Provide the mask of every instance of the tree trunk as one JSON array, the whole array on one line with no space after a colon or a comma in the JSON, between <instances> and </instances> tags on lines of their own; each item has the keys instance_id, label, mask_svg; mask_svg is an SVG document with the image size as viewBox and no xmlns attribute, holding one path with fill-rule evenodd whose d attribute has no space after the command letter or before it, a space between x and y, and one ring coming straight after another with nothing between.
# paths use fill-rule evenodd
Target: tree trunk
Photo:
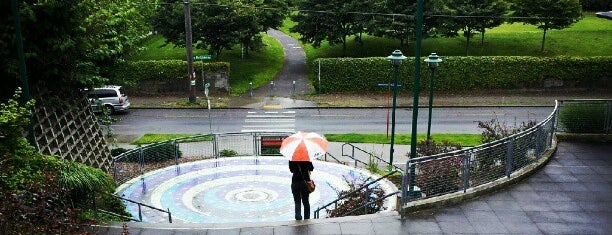
<instances>
[{"instance_id":1,"label":"tree trunk","mask_svg":"<svg viewBox=\"0 0 612 235\"><path fill-rule=\"evenodd\" d=\"M466 56L470 55L469 54L470 36L471 38L471 29L468 27L465 33L466 33L466 39L467 37L466 44Z\"/></svg>"},{"instance_id":2,"label":"tree trunk","mask_svg":"<svg viewBox=\"0 0 612 235\"><path fill-rule=\"evenodd\" d=\"M481 30L481 46L484 46L484 37L486 28L485 30L484 26Z\"/></svg>"},{"instance_id":3,"label":"tree trunk","mask_svg":"<svg viewBox=\"0 0 612 235\"><path fill-rule=\"evenodd\" d=\"M545 25L545 26L543 30L543 34L541 48L541 52L544 52L545 45L545 41L547 29L546 24Z\"/></svg>"},{"instance_id":4,"label":"tree trunk","mask_svg":"<svg viewBox=\"0 0 612 235\"><path fill-rule=\"evenodd\" d=\"M346 36L343 36L342 43L343 44L342 57L346 57Z\"/></svg>"}]
</instances>

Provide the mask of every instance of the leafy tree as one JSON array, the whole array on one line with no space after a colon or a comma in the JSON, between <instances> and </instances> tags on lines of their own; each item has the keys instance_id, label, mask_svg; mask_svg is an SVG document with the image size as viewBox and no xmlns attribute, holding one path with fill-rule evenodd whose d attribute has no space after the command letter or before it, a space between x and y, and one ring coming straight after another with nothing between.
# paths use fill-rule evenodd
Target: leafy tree
<instances>
[{"instance_id":1,"label":"leafy tree","mask_svg":"<svg viewBox=\"0 0 612 235\"><path fill-rule=\"evenodd\" d=\"M230 50L235 44L241 44L245 47L247 54L251 50L257 49L262 45L260 33L264 32L269 28L275 28L281 25L286 13L283 9L287 9L287 4L281 0L252 0L242 1L220 0L201 0L192 2L192 32L195 47L209 50L216 57L220 57L222 50ZM166 38L166 42L179 46L185 46L184 5L181 0L175 0L163 5L157 9L151 20L154 29Z\"/></svg>"},{"instance_id":2,"label":"leafy tree","mask_svg":"<svg viewBox=\"0 0 612 235\"><path fill-rule=\"evenodd\" d=\"M544 52L545 44L546 34L549 29L563 29L572 25L573 23L578 22L581 17L581 8L579 0L515 0L512 8L514 11L513 16L524 17L529 17L521 20L526 24L532 24L543 30L543 34L541 48L541 52Z\"/></svg>"},{"instance_id":3,"label":"leafy tree","mask_svg":"<svg viewBox=\"0 0 612 235\"><path fill-rule=\"evenodd\" d=\"M352 12L364 10L359 8L361 1L353 0L314 0L310 1L300 1L297 8L306 9L310 11L301 11L297 14L291 17L297 24L290 30L301 34L301 41L313 44L314 47L318 47L325 39L331 45L342 43L343 47L343 55L346 55L346 47L347 37L356 35L359 36L363 32L366 19L361 15Z\"/></svg>"},{"instance_id":4,"label":"leafy tree","mask_svg":"<svg viewBox=\"0 0 612 235\"><path fill-rule=\"evenodd\" d=\"M26 0L19 3L20 18L28 77L33 91L43 95L47 91L52 91L55 95L57 91L66 90L71 92L76 88L90 87L101 84L105 81L99 74L99 67L111 63L134 46L148 30L142 23L141 11L127 2L120 4L113 1L78 0L50 0L44 1ZM1 94L9 94L20 84L18 79L17 55L13 17L10 7L10 1L1 1L0 6L0 65L0 73L4 78L8 77L8 86L3 86Z\"/></svg>"},{"instance_id":5,"label":"leafy tree","mask_svg":"<svg viewBox=\"0 0 612 235\"><path fill-rule=\"evenodd\" d=\"M484 43L484 35L486 28L492 28L501 25L503 22L502 16L506 14L508 8L506 3L502 0L445 0L445 14L452 15L452 17L445 19L446 36L457 36L459 31L463 31L463 35L466 39L466 56L469 52L470 41L473 37L475 31L481 31L481 43Z\"/></svg>"}]
</instances>

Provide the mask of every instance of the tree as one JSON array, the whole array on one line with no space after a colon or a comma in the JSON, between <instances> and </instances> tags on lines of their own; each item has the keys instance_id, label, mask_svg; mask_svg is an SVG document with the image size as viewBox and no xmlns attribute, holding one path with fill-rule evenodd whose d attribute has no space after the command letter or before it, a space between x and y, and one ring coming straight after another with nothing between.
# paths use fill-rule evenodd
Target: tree
<instances>
[{"instance_id":1,"label":"tree","mask_svg":"<svg viewBox=\"0 0 612 235\"><path fill-rule=\"evenodd\" d=\"M343 56L346 55L346 44L348 36L358 35L362 32L365 18L352 12L363 10L353 8L360 5L358 0L314 0L310 1L302 1L298 3L298 8L303 9L307 9L310 11L301 11L291 18L298 23L290 30L301 34L300 40L304 42L313 44L314 47L319 47L324 40L333 45L341 43L343 46Z\"/></svg>"},{"instance_id":2,"label":"tree","mask_svg":"<svg viewBox=\"0 0 612 235\"><path fill-rule=\"evenodd\" d=\"M541 52L544 52L545 44L546 34L549 29L563 29L572 25L573 23L578 22L581 17L581 6L579 0L514 0L513 9L514 11L513 16L524 17L529 17L520 20L527 24L532 24L543 30L543 34L541 46Z\"/></svg>"},{"instance_id":3,"label":"tree","mask_svg":"<svg viewBox=\"0 0 612 235\"><path fill-rule=\"evenodd\" d=\"M20 18L27 71L31 90L39 96L51 91L56 95L60 91L73 91L78 88L90 87L102 84L106 80L99 75L99 67L110 64L136 45L148 29L142 22L141 12L136 7L126 3L120 4L107 1L81 0L52 0L44 1L26 0L19 3ZM13 16L10 10L10 1L1 1L0 6L0 65L0 73L2 77L9 78L8 85L1 88L3 94L9 94L15 87L21 85L18 79L17 56Z\"/></svg>"},{"instance_id":4,"label":"tree","mask_svg":"<svg viewBox=\"0 0 612 235\"><path fill-rule=\"evenodd\" d=\"M466 55L470 54L469 53L470 40L474 37L474 31L481 31L481 43L484 43L484 35L486 28L492 28L500 25L503 21L502 16L507 13L507 4L501 0L445 0L445 7L444 13L452 16L449 18L445 18L446 36L457 36L459 31L463 31L463 35L466 39Z\"/></svg>"},{"instance_id":5,"label":"tree","mask_svg":"<svg viewBox=\"0 0 612 235\"><path fill-rule=\"evenodd\" d=\"M247 52L257 49L262 45L260 33L264 32L269 28L275 28L281 25L286 13L287 5L283 0L252 0L242 1L220 0L203 0L199 1L192 1L192 32L195 47L209 50L217 59L223 50L228 50L240 42ZM154 29L166 39L166 43L171 43L177 46L185 46L184 13L184 6L181 0L172 0L157 9L151 20Z\"/></svg>"}]
</instances>

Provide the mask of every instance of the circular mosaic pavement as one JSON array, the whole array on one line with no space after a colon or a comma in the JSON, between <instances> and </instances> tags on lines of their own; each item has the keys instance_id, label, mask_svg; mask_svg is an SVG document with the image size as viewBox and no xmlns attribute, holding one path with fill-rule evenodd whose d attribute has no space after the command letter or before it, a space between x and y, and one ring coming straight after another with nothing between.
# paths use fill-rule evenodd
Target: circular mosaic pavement
<instances>
[{"instance_id":1,"label":"circular mosaic pavement","mask_svg":"<svg viewBox=\"0 0 612 235\"><path fill-rule=\"evenodd\" d=\"M147 173L143 177L130 180L118 188L117 195L156 207L171 210L173 222L198 223L259 222L293 220L294 204L290 188L291 178L287 160L282 157L235 157L220 159L206 160L169 167ZM320 161L314 161L314 170L311 177L318 187L310 196L311 214L320 206L337 199L337 191L349 189L346 180L352 181L378 177L366 171L342 165ZM147 208L140 208L144 222L167 222L167 215ZM384 180L379 184L386 194L397 190L392 183ZM137 217L139 208L131 202L127 207L128 211ZM395 200L390 199L385 202L385 206L388 210L395 207ZM325 217L323 209L320 217Z\"/></svg>"}]
</instances>

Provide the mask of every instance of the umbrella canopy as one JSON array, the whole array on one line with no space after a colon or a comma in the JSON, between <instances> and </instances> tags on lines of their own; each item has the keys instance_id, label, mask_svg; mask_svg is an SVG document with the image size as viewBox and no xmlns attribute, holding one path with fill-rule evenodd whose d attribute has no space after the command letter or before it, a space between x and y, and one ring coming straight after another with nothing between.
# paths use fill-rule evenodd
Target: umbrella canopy
<instances>
[{"instance_id":1,"label":"umbrella canopy","mask_svg":"<svg viewBox=\"0 0 612 235\"><path fill-rule=\"evenodd\" d=\"M324 155L327 151L327 147L328 141L323 137L318 134L314 133L302 132L298 132L288 137L283 140L280 149L280 153L291 161L310 161Z\"/></svg>"}]
</instances>

